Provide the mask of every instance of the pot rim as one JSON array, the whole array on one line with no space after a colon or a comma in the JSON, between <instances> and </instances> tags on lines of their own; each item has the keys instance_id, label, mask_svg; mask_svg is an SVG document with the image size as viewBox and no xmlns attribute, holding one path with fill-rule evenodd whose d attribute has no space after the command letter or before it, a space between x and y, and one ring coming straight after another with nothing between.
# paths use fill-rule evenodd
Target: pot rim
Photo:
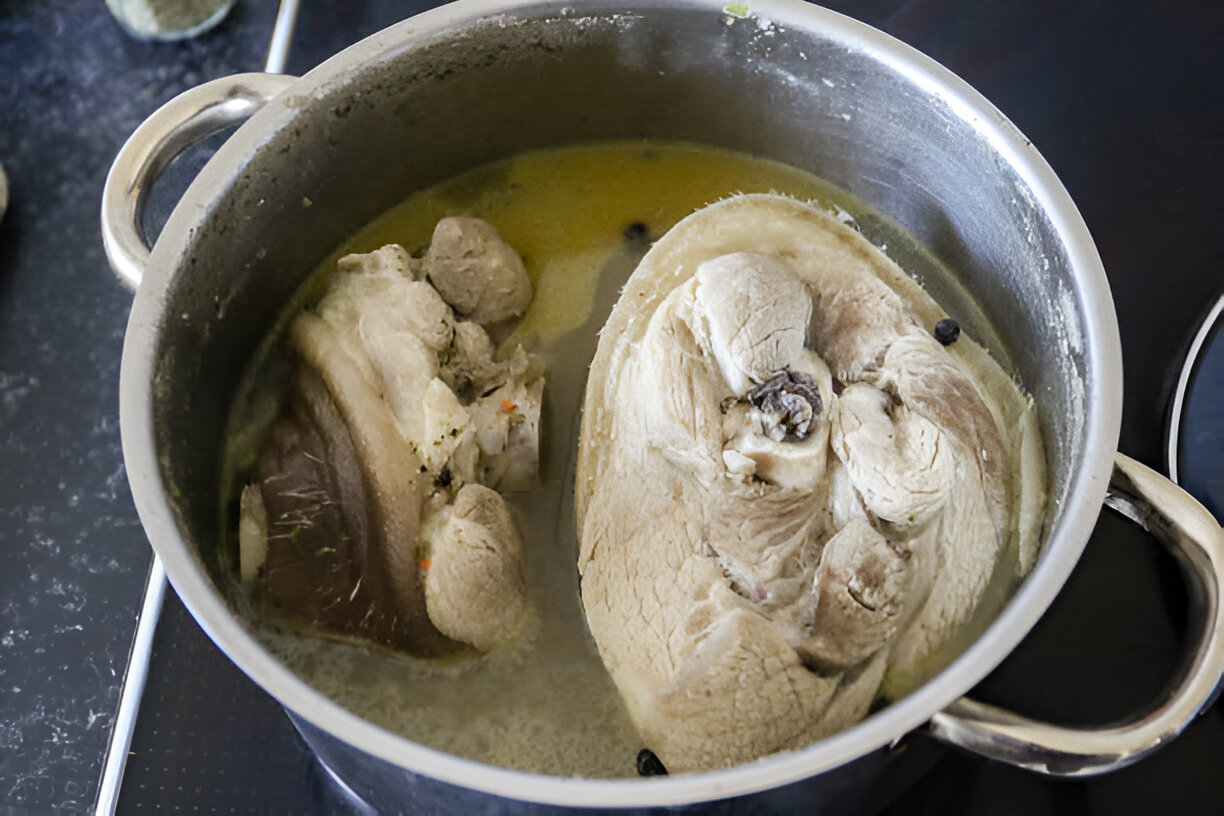
<instances>
[{"instance_id":1,"label":"pot rim","mask_svg":"<svg viewBox=\"0 0 1224 816\"><path fill-rule=\"evenodd\" d=\"M237 167L272 134L288 126L304 105L369 64L376 63L496 17L514 18L534 11L573 17L610 16L612 3L598 11L539 0L465 0L436 8L386 28L323 62L247 122L221 147L180 200L154 249L145 278L136 295L125 339L120 382L120 418L125 462L139 516L174 588L199 625L234 663L285 707L317 727L386 762L465 788L514 799L573 806L663 806L697 802L753 793L817 775L896 742L977 684L1014 649L1052 602L1075 566L1094 526L1108 486L1121 423L1121 352L1118 328L1106 275L1088 229L1064 187L1036 149L1000 111L951 71L889 35L836 12L794 0L752 0L750 13L779 27L814 30L882 62L969 123L1022 180L1064 244L1082 305L1084 349L1092 356L1095 377L1084 384L1089 413L1080 444L1085 457L1070 480L1057 521L1048 531L1036 566L986 631L946 669L915 691L849 729L807 747L721 770L646 779L597 779L557 777L490 766L409 741L355 715L317 691L270 655L235 617L183 538L162 477L152 419L157 350L169 288L175 277L181 248ZM718 0L645 0L620 8L683 7L727 14Z\"/></svg>"}]
</instances>

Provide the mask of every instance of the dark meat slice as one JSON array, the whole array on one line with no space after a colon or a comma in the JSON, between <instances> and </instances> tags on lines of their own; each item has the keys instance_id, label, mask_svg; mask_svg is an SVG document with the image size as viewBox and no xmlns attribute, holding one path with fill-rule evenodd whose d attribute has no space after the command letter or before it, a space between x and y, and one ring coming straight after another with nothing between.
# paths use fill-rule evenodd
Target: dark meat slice
<instances>
[{"instance_id":1,"label":"dark meat slice","mask_svg":"<svg viewBox=\"0 0 1224 816\"><path fill-rule=\"evenodd\" d=\"M391 561L416 563L415 540L409 543L410 552L401 552L405 544L388 536L386 515L360 461L341 410L318 372L303 364L286 407L258 464L258 478L267 520L267 555L261 578L266 596L280 618L312 630L371 641L383 646L425 656L443 655L463 648L440 634L428 619L418 581L415 595L399 591Z\"/></svg>"}]
</instances>

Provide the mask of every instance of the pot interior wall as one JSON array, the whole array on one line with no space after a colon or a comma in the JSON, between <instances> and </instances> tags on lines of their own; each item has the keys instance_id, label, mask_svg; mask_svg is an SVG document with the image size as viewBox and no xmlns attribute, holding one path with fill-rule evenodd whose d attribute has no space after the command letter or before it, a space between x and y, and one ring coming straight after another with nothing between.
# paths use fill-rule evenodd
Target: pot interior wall
<instances>
[{"instance_id":1,"label":"pot interior wall","mask_svg":"<svg viewBox=\"0 0 1224 816\"><path fill-rule=\"evenodd\" d=\"M625 6L584 3L579 16L529 20L491 19L442 36L411 20L356 46L304 78L286 99L273 104L225 145L174 214L153 261L177 268L169 284L157 380L156 422L164 474L176 499L181 526L215 576L218 517L218 458L229 402L244 364L305 275L346 237L409 193L481 163L532 148L588 140L634 137L687 139L732 148L799 166L843 187L909 227L956 274L995 326L1022 380L1036 396L1046 434L1054 495L1064 491L1079 459L1083 418L1090 413L1083 384L1091 379L1082 338L1083 308L1058 235L1015 170L1000 159L983 133L957 116L950 102L883 65L864 43L793 28L786 20L731 19L705 5L624 13ZM964 295L934 290L944 304Z\"/></svg>"}]
</instances>

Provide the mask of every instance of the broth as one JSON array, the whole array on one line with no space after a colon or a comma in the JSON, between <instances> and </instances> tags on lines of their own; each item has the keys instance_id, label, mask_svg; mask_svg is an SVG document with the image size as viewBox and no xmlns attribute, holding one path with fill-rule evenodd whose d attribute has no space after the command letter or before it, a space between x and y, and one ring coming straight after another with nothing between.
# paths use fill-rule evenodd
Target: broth
<instances>
[{"instance_id":1,"label":"broth","mask_svg":"<svg viewBox=\"0 0 1224 816\"><path fill-rule=\"evenodd\" d=\"M542 423L540 491L507 496L519 517L535 619L526 638L473 660L430 662L359 646L282 631L258 622L248 603L236 596L263 644L306 681L354 713L418 743L496 766L564 776L611 777L635 775L635 755L643 746L587 632L578 589L577 542L572 503L576 443L587 368L594 353L599 330L649 242L692 211L734 193L777 192L817 202L852 223L925 286L1011 371L986 323L969 296L915 238L887 218L833 186L793 167L732 152L682 142L617 142L547 149L486 165L414 194L359 232L322 263L252 363L232 410L223 495L237 496L277 408L287 365L278 336L301 305L317 299L338 257L398 242L414 253L426 245L439 218L462 214L488 220L521 256L534 287L535 299L507 343L521 343L548 363ZM223 550L232 558L237 546L231 540Z\"/></svg>"}]
</instances>

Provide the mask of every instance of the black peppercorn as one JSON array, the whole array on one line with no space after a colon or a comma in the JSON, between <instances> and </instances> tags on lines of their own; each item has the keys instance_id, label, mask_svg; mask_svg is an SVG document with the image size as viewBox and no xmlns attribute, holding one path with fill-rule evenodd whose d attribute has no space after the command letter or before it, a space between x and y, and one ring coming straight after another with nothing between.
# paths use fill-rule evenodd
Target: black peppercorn
<instances>
[{"instance_id":1,"label":"black peppercorn","mask_svg":"<svg viewBox=\"0 0 1224 816\"><path fill-rule=\"evenodd\" d=\"M954 320L946 318L937 322L934 327L933 334L936 340L944 346L950 345L958 340L960 333L960 328L958 323Z\"/></svg>"},{"instance_id":2,"label":"black peppercorn","mask_svg":"<svg viewBox=\"0 0 1224 816\"><path fill-rule=\"evenodd\" d=\"M623 234L625 242L631 246L643 246L650 243L650 239L649 228L647 224L639 221L631 223L624 229Z\"/></svg>"},{"instance_id":3,"label":"black peppercorn","mask_svg":"<svg viewBox=\"0 0 1224 816\"><path fill-rule=\"evenodd\" d=\"M444 466L435 478L434 483L436 487L444 488L451 485L453 477L451 470L446 466Z\"/></svg>"},{"instance_id":4,"label":"black peppercorn","mask_svg":"<svg viewBox=\"0 0 1224 816\"><path fill-rule=\"evenodd\" d=\"M636 760L636 767L639 775L644 777L653 776L666 775L669 773L656 755L649 748L643 748L638 754Z\"/></svg>"}]
</instances>

